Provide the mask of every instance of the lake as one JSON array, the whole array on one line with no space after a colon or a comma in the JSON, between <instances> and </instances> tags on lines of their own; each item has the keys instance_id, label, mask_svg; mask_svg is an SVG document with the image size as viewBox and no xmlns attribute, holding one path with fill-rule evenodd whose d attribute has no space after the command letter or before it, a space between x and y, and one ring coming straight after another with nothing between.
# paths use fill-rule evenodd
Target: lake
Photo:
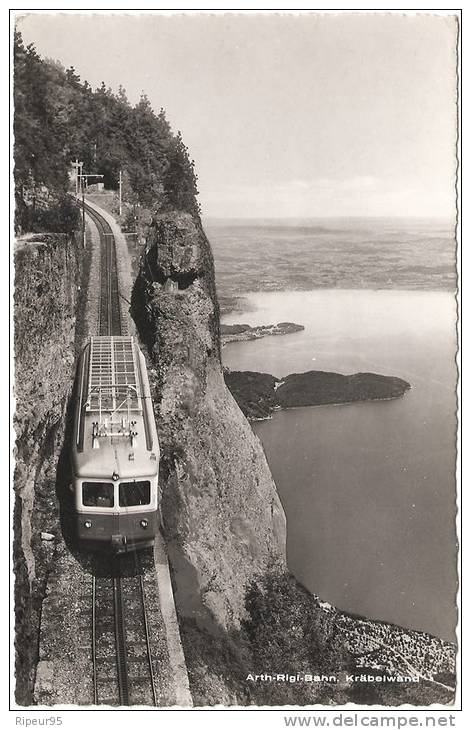
<instances>
[{"instance_id":1,"label":"lake","mask_svg":"<svg viewBox=\"0 0 471 730\"><path fill-rule=\"evenodd\" d=\"M251 325L290 321L305 325L305 330L291 335L231 344L223 349L224 364L235 370L253 370L278 376L315 369L346 373L371 372L402 377L413 387L402 399L369 403L294 409L276 413L272 420L252 424L262 442L287 516L289 568L306 587L340 609L426 631L448 640L455 640L456 545L455 522L455 386L455 298L450 291L343 289L323 289L312 291L247 292L250 312L226 314L224 323L246 322Z\"/></svg>"}]
</instances>

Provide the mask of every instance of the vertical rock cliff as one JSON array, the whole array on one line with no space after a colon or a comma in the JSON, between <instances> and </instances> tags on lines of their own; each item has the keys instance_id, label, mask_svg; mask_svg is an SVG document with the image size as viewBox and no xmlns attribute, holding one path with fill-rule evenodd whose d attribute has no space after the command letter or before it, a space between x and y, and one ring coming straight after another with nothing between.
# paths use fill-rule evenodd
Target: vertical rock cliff
<instances>
[{"instance_id":1,"label":"vertical rock cliff","mask_svg":"<svg viewBox=\"0 0 471 730\"><path fill-rule=\"evenodd\" d=\"M146 343L150 359L150 372L161 450L161 517L174 576L175 596L180 616L194 618L201 627L210 628L215 622L222 628L237 627L244 614L244 598L248 583L269 571L285 567L285 517L261 445L224 384L219 344L219 314L215 290L214 266L210 247L199 220L189 214L175 212L154 217L147 241L147 252L133 290L132 313L142 339Z\"/></svg>"},{"instance_id":2,"label":"vertical rock cliff","mask_svg":"<svg viewBox=\"0 0 471 730\"><path fill-rule=\"evenodd\" d=\"M66 410L73 382L78 292L81 266L77 248L68 236L55 234L38 236L42 240L22 242L15 253L15 386L16 410L14 423L17 437L15 455L14 496L14 546L16 641L18 649L16 660L16 699L19 704L31 704L38 644L39 620L49 567L54 556L54 540L41 540L41 531L56 537L60 531L56 491L56 468L64 437Z\"/></svg>"}]
</instances>

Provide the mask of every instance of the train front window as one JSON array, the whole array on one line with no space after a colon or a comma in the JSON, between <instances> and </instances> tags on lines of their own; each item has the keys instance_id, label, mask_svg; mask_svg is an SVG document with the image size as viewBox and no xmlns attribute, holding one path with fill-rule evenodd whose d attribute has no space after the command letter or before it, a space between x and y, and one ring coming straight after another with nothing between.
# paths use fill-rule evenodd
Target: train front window
<instances>
[{"instance_id":1,"label":"train front window","mask_svg":"<svg viewBox=\"0 0 471 730\"><path fill-rule=\"evenodd\" d=\"M114 484L107 482L83 482L82 487L82 497L83 505L89 507L114 507Z\"/></svg>"},{"instance_id":2,"label":"train front window","mask_svg":"<svg viewBox=\"0 0 471 730\"><path fill-rule=\"evenodd\" d=\"M136 481L134 482L121 482L119 486L119 503L120 507L126 507L150 504L150 481Z\"/></svg>"}]
</instances>

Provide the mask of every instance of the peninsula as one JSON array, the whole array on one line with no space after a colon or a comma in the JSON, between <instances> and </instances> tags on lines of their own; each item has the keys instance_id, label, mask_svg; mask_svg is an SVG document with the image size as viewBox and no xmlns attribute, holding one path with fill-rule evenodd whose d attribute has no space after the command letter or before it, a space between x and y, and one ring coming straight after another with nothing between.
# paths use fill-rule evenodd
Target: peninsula
<instances>
[{"instance_id":1,"label":"peninsula","mask_svg":"<svg viewBox=\"0 0 471 730\"><path fill-rule=\"evenodd\" d=\"M287 322L283 322L273 325L261 325L253 327L247 324L232 324L234 325L221 324L220 328L221 342L222 346L230 342L253 340L272 335L285 335L294 333L305 329L303 325Z\"/></svg>"},{"instance_id":2,"label":"peninsula","mask_svg":"<svg viewBox=\"0 0 471 730\"><path fill-rule=\"evenodd\" d=\"M359 373L348 375L314 370L309 372L290 374L281 380L270 374L247 371L229 371L225 373L226 384L246 417L250 420L268 419L274 410L306 406L352 403L362 401L384 400L400 397L411 387L408 382L399 378L371 373Z\"/></svg>"}]
</instances>

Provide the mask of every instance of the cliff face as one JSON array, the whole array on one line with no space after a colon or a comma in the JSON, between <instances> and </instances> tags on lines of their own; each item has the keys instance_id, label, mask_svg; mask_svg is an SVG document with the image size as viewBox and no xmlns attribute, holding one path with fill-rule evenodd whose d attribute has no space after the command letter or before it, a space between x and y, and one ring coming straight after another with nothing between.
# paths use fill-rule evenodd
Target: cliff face
<instances>
[{"instance_id":1,"label":"cliff face","mask_svg":"<svg viewBox=\"0 0 471 730\"><path fill-rule=\"evenodd\" d=\"M285 517L260 443L225 386L222 373L219 338L219 314L215 291L214 267L209 244L198 220L184 212L155 217L148 240L147 253L133 291L132 313L142 339L147 345L151 361L150 376L161 449L161 511L163 527L174 575L175 595L180 616L195 618L200 626L211 627L214 620L224 628L238 625L244 613L244 598L247 584L262 573L285 566Z\"/></svg>"},{"instance_id":2,"label":"cliff face","mask_svg":"<svg viewBox=\"0 0 471 730\"><path fill-rule=\"evenodd\" d=\"M64 235L42 236L43 241L24 243L15 253L15 389L16 403L15 426L17 438L15 454L16 461L14 480L15 497L14 515L15 527L14 546L16 641L19 648L16 665L16 696L19 704L30 704L38 642L39 620L47 573L54 555L54 541L41 540L41 531L56 535L60 531L56 495L56 467L64 437L66 409L73 381L75 328L80 268L76 246Z\"/></svg>"}]
</instances>

